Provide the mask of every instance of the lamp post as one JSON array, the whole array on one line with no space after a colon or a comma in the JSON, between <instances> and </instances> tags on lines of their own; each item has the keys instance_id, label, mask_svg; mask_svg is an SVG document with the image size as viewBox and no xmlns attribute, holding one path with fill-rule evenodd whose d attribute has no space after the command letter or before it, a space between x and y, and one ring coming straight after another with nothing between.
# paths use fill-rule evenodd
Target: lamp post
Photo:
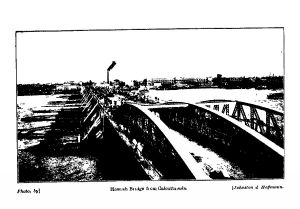
<instances>
[{"instance_id":1,"label":"lamp post","mask_svg":"<svg viewBox=\"0 0 300 209\"><path fill-rule=\"evenodd\" d=\"M104 98L103 113L103 132L104 134L105 124L105 115L109 116L108 115L108 99L106 94L104 94ZM109 86L109 72L116 64L115 60L114 62L113 60L111 64L107 69L107 83Z\"/></svg>"},{"instance_id":2,"label":"lamp post","mask_svg":"<svg viewBox=\"0 0 300 209\"><path fill-rule=\"evenodd\" d=\"M116 63L114 60L108 68L107 71L107 82L109 85L109 72L116 64Z\"/></svg>"}]
</instances>

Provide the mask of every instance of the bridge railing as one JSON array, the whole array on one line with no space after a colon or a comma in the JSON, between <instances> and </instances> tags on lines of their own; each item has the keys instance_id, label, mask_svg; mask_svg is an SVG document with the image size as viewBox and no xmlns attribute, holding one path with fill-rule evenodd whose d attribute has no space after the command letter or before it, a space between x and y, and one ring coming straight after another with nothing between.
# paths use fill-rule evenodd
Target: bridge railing
<instances>
[{"instance_id":1,"label":"bridge railing","mask_svg":"<svg viewBox=\"0 0 300 209\"><path fill-rule=\"evenodd\" d=\"M224 158L229 160L241 168L246 175L246 178L282 178L283 176L284 150L280 147L263 136L230 117L209 108L203 105L197 105L189 104L185 107L161 108L157 107L152 109L148 108L157 115L165 124L204 147L206 147L214 151Z\"/></svg>"},{"instance_id":2,"label":"bridge railing","mask_svg":"<svg viewBox=\"0 0 300 209\"><path fill-rule=\"evenodd\" d=\"M203 101L196 104L202 104L212 109L223 113L243 123L252 129L266 137L284 149L284 116L283 112L282 112L265 107L256 104L239 101L233 100L209 100L207 101Z\"/></svg>"},{"instance_id":3,"label":"bridge railing","mask_svg":"<svg viewBox=\"0 0 300 209\"><path fill-rule=\"evenodd\" d=\"M188 167L183 159L182 160L183 155L179 155L177 151L170 142L167 136L165 131L162 131L163 128L158 126L149 115L145 114L146 110L141 110L138 105L128 104L124 104L116 111L112 118L118 125L121 132L125 134L128 139L129 139L131 144L136 143L138 151L143 158L152 165L155 170L157 170L160 176L160 179L195 179L197 175L194 175ZM165 126L160 120L161 126ZM150 114L154 114L152 113L149 111Z\"/></svg>"},{"instance_id":4,"label":"bridge railing","mask_svg":"<svg viewBox=\"0 0 300 209\"><path fill-rule=\"evenodd\" d=\"M82 142L87 141L93 139L101 138L103 134L104 126L104 107L102 103L93 91L93 90L88 88L84 88L82 92L83 97L82 98L82 113L81 130L81 134L80 141Z\"/></svg>"}]
</instances>

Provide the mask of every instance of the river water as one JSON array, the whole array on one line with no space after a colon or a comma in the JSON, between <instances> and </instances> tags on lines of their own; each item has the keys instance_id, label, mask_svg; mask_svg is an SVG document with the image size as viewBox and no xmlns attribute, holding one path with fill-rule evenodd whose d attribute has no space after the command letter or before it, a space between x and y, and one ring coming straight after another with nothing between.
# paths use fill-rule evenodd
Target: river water
<instances>
[{"instance_id":1,"label":"river water","mask_svg":"<svg viewBox=\"0 0 300 209\"><path fill-rule=\"evenodd\" d=\"M170 90L151 90L146 94L152 98L158 97L160 101L168 101L189 102L194 103L207 100L220 99L232 100L236 100L253 103L264 106L281 111L285 110L284 109L284 99L268 99L267 96L272 93L276 93L283 92L283 90L267 90L245 89L229 89L207 88L201 89L192 89Z\"/></svg>"},{"instance_id":2,"label":"river water","mask_svg":"<svg viewBox=\"0 0 300 209\"><path fill-rule=\"evenodd\" d=\"M86 181L103 180L97 164L99 160L92 156L88 155L50 156L48 155L37 155L27 151L31 147L38 145L41 141L45 140L45 133L51 129L51 124L54 123L59 110L63 108L68 98L63 95L40 95L36 96L18 96L17 101L18 125L18 138L17 142L18 148L18 170L19 182L46 181ZM206 89L194 89L172 90L151 90L146 94L152 98L158 97L160 101L179 101L195 103L206 100L217 99L237 100L260 104L280 111L284 111L284 100L280 99L276 100L267 99L267 95L271 93L281 92L284 90L277 90L233 89L224 89L208 88ZM69 135L70 138L76 138L76 136ZM31 118L35 118L33 121Z\"/></svg>"}]
</instances>

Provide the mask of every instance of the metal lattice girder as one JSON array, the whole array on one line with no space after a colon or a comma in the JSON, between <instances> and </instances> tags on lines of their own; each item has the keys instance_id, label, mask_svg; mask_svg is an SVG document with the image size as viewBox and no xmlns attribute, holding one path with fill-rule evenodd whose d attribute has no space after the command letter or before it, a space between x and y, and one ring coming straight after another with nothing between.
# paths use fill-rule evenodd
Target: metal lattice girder
<instances>
[{"instance_id":1,"label":"metal lattice girder","mask_svg":"<svg viewBox=\"0 0 300 209\"><path fill-rule=\"evenodd\" d=\"M83 123L84 126L89 127L94 123L95 119L96 118L101 114L98 114L98 111L96 112L93 114L92 113L92 117L91 117Z\"/></svg>"},{"instance_id":2,"label":"metal lattice girder","mask_svg":"<svg viewBox=\"0 0 300 209\"><path fill-rule=\"evenodd\" d=\"M89 118L96 108L98 104L96 103L92 109L93 110L90 110L88 114L83 121L84 122Z\"/></svg>"},{"instance_id":3,"label":"metal lattice girder","mask_svg":"<svg viewBox=\"0 0 300 209\"><path fill-rule=\"evenodd\" d=\"M267 110L266 115L266 134L269 135L270 135L270 114Z\"/></svg>"},{"instance_id":4,"label":"metal lattice girder","mask_svg":"<svg viewBox=\"0 0 300 209\"><path fill-rule=\"evenodd\" d=\"M229 115L229 104L224 104L222 111L222 113L226 113L224 114Z\"/></svg>"},{"instance_id":5,"label":"metal lattice girder","mask_svg":"<svg viewBox=\"0 0 300 209\"><path fill-rule=\"evenodd\" d=\"M83 96L81 103L85 103L89 100L90 94L90 92L86 93L84 93Z\"/></svg>"},{"instance_id":6,"label":"metal lattice girder","mask_svg":"<svg viewBox=\"0 0 300 209\"><path fill-rule=\"evenodd\" d=\"M255 108L251 107L250 108L250 123L252 124L250 126L253 130L254 128L254 118L255 120L254 114Z\"/></svg>"},{"instance_id":7,"label":"metal lattice girder","mask_svg":"<svg viewBox=\"0 0 300 209\"><path fill-rule=\"evenodd\" d=\"M207 107L209 105L206 103L215 103L219 102L224 104L222 111L222 113L226 112L226 107L224 103L229 102L235 102L234 111L229 115L236 120L244 122L246 126L247 124L252 129L268 138L278 145L282 147L284 138L283 131L283 120L284 116L283 112L266 107L262 106L252 103L240 101L232 100L210 100L206 101L199 102ZM247 107L250 108L250 118L248 119L248 115L245 114L243 107ZM258 113L260 110L266 114L265 118L261 119ZM281 139L281 141L278 140Z\"/></svg>"},{"instance_id":8,"label":"metal lattice girder","mask_svg":"<svg viewBox=\"0 0 300 209\"><path fill-rule=\"evenodd\" d=\"M99 118L101 117L97 117L97 118L92 125L93 126L90 126L87 132L84 136L82 140L83 141L88 137L92 130L99 126L99 124L100 124L102 120Z\"/></svg>"},{"instance_id":9,"label":"metal lattice girder","mask_svg":"<svg viewBox=\"0 0 300 209\"><path fill-rule=\"evenodd\" d=\"M214 105L213 109L219 111L219 105Z\"/></svg>"},{"instance_id":10,"label":"metal lattice girder","mask_svg":"<svg viewBox=\"0 0 300 209\"><path fill-rule=\"evenodd\" d=\"M245 124L248 126L249 126L249 124L247 120L248 120L246 116L245 112L242 105L238 105L240 106L240 113L242 114L243 119L241 117L242 120L244 119Z\"/></svg>"},{"instance_id":11,"label":"metal lattice girder","mask_svg":"<svg viewBox=\"0 0 300 209\"><path fill-rule=\"evenodd\" d=\"M235 106L231 117L236 118L238 120L239 120L239 116L238 111L239 113L238 108L239 110L238 104L237 102Z\"/></svg>"},{"instance_id":12,"label":"metal lattice girder","mask_svg":"<svg viewBox=\"0 0 300 209\"><path fill-rule=\"evenodd\" d=\"M232 117L235 118L239 121L244 121L247 126L249 126L249 124L247 120L248 120L246 116L245 112L243 108L243 105L238 102L237 101L233 112ZM237 117L236 115L237 113Z\"/></svg>"},{"instance_id":13,"label":"metal lattice girder","mask_svg":"<svg viewBox=\"0 0 300 209\"><path fill-rule=\"evenodd\" d=\"M93 111L93 109L95 105L99 105L96 100L93 99L86 110L87 110L87 114L88 113L92 111Z\"/></svg>"},{"instance_id":14,"label":"metal lattice girder","mask_svg":"<svg viewBox=\"0 0 300 209\"><path fill-rule=\"evenodd\" d=\"M257 131L258 126L260 129L260 133L265 134L264 124L261 120L258 113L256 108L250 106L250 114L251 128Z\"/></svg>"},{"instance_id":15,"label":"metal lattice girder","mask_svg":"<svg viewBox=\"0 0 300 209\"><path fill-rule=\"evenodd\" d=\"M87 109L90 105L92 101L93 97L91 97L86 104L86 105L83 109L83 111L87 110Z\"/></svg>"}]
</instances>

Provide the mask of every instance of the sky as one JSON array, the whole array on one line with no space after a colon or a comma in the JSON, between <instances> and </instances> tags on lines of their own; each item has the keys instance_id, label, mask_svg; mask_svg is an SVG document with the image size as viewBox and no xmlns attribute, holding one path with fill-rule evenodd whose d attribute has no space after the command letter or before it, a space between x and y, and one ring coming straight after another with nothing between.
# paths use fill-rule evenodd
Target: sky
<instances>
[{"instance_id":1,"label":"sky","mask_svg":"<svg viewBox=\"0 0 300 209\"><path fill-rule=\"evenodd\" d=\"M134 80L157 78L175 78L186 77L205 78L210 76L215 77L219 73L224 77L255 76L284 75L283 64L283 29L276 28L270 29L201 29L179 30L136 30L114 31L88 31L42 32L17 32L17 83L50 83L70 81L86 81L91 80L95 82L106 81L106 70L112 62L116 62L115 66L110 72L110 80L118 79L127 82Z\"/></svg>"}]
</instances>

